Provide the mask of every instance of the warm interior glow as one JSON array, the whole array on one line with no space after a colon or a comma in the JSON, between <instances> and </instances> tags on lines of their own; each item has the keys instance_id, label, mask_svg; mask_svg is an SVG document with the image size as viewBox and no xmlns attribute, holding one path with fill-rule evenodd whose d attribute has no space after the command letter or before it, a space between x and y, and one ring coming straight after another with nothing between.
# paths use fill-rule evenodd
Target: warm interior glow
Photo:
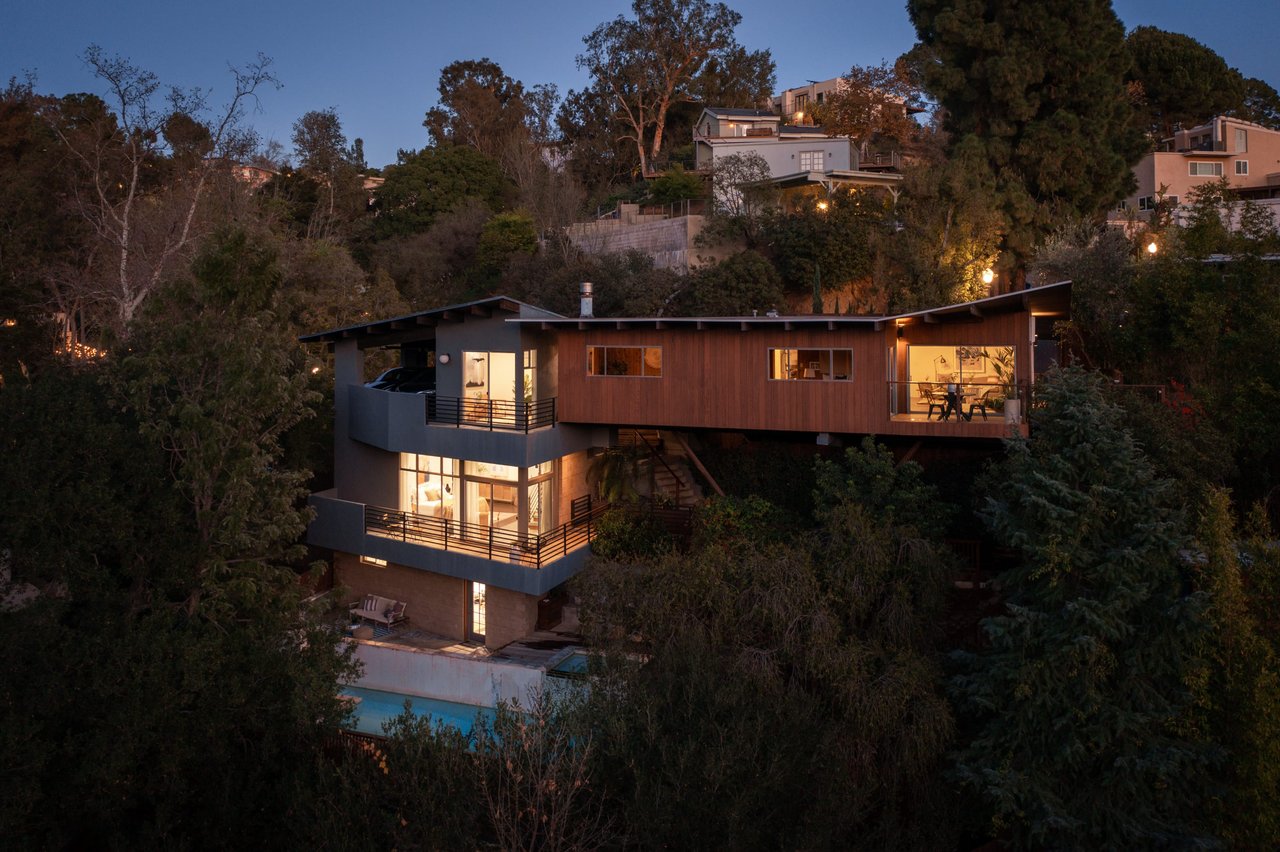
<instances>
[{"instance_id":1,"label":"warm interior glow","mask_svg":"<svg viewBox=\"0 0 1280 852\"><path fill-rule=\"evenodd\" d=\"M981 279L984 284L989 285L994 281L995 275L994 271L988 267L981 272Z\"/></svg>"},{"instance_id":2,"label":"warm interior glow","mask_svg":"<svg viewBox=\"0 0 1280 852\"><path fill-rule=\"evenodd\" d=\"M13 327L17 325L17 321L16 318L5 318L3 321L3 326L8 327Z\"/></svg>"}]
</instances>

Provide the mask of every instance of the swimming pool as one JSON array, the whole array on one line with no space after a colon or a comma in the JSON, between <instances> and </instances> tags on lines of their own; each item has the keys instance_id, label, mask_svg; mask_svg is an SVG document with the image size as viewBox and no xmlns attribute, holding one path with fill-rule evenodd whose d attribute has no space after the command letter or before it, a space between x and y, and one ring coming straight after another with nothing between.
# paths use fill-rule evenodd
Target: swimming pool
<instances>
[{"instance_id":1,"label":"swimming pool","mask_svg":"<svg viewBox=\"0 0 1280 852\"><path fill-rule=\"evenodd\" d=\"M408 700L412 714L419 717L429 717L433 726L450 725L469 735L478 714L490 722L494 719L495 709L383 691L354 686L343 686L339 693L361 699L355 706L350 728L359 732L380 735L384 733L383 724L401 714Z\"/></svg>"},{"instance_id":2,"label":"swimming pool","mask_svg":"<svg viewBox=\"0 0 1280 852\"><path fill-rule=\"evenodd\" d=\"M575 650L563 658L553 667L547 670L547 675L551 677L572 680L581 680L586 678L588 673L590 655L585 651L581 650Z\"/></svg>"}]
</instances>

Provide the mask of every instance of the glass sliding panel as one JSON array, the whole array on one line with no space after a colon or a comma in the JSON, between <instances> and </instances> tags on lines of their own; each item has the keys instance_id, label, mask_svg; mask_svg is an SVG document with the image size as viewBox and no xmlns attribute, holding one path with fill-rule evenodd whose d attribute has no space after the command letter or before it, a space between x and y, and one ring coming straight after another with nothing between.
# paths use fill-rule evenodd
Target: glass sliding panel
<instances>
[{"instance_id":1,"label":"glass sliding panel","mask_svg":"<svg viewBox=\"0 0 1280 852\"><path fill-rule=\"evenodd\" d=\"M469 638L476 641L484 642L486 631L486 604L487 590L485 584L476 582L470 582L469 630L468 628Z\"/></svg>"},{"instance_id":2,"label":"glass sliding panel","mask_svg":"<svg viewBox=\"0 0 1280 852\"><path fill-rule=\"evenodd\" d=\"M852 377L852 350L838 350L831 351L832 363L832 378L836 380L850 380Z\"/></svg>"},{"instance_id":3,"label":"glass sliding panel","mask_svg":"<svg viewBox=\"0 0 1280 852\"><path fill-rule=\"evenodd\" d=\"M927 413L931 404L945 395L945 384L954 381L959 369L955 346L939 346L909 345L907 351L907 376L911 385L908 395L908 413Z\"/></svg>"},{"instance_id":4,"label":"glass sliding panel","mask_svg":"<svg viewBox=\"0 0 1280 852\"><path fill-rule=\"evenodd\" d=\"M490 508L493 495L493 487L491 483L468 480L464 483L465 492L466 520L473 534L479 533L488 528L491 524Z\"/></svg>"},{"instance_id":5,"label":"glass sliding panel","mask_svg":"<svg viewBox=\"0 0 1280 852\"><path fill-rule=\"evenodd\" d=\"M522 400L527 405L532 404L537 398L537 350L525 350L523 354Z\"/></svg>"},{"instance_id":6,"label":"glass sliding panel","mask_svg":"<svg viewBox=\"0 0 1280 852\"><path fill-rule=\"evenodd\" d=\"M530 484L527 489L528 503L528 513L527 536L532 537L547 532L554 527L554 517L552 491L553 481L548 479Z\"/></svg>"},{"instance_id":7,"label":"glass sliding panel","mask_svg":"<svg viewBox=\"0 0 1280 852\"><path fill-rule=\"evenodd\" d=\"M660 347L646 347L644 350L643 360L644 364L643 369L643 375L647 377L662 377L662 351Z\"/></svg>"}]
</instances>

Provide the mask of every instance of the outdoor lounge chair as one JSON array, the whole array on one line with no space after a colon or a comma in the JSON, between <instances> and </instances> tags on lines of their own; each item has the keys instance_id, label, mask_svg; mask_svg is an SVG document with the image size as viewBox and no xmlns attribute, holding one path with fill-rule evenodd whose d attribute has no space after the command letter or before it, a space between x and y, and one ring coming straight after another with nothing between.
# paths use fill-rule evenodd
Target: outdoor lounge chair
<instances>
[{"instance_id":1,"label":"outdoor lounge chair","mask_svg":"<svg viewBox=\"0 0 1280 852\"><path fill-rule=\"evenodd\" d=\"M390 626L407 620L405 615L406 603L375 595L370 594L348 606L352 620L367 620Z\"/></svg>"}]
</instances>

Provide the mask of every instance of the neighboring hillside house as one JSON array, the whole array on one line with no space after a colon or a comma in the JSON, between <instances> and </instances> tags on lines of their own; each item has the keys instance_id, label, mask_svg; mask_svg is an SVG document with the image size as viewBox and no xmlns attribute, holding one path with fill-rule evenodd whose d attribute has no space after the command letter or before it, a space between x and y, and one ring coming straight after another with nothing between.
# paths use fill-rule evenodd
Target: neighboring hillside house
<instances>
[{"instance_id":1,"label":"neighboring hillside house","mask_svg":"<svg viewBox=\"0 0 1280 852\"><path fill-rule=\"evenodd\" d=\"M856 170L858 159L850 139L843 136L829 136L821 127L785 125L779 115L763 110L709 108L704 109L695 126L693 134L697 170L711 170L716 160L730 155L748 152L758 154L767 162L773 177L799 173Z\"/></svg>"},{"instance_id":2,"label":"neighboring hillside house","mask_svg":"<svg viewBox=\"0 0 1280 852\"><path fill-rule=\"evenodd\" d=\"M1175 210L1188 204L1190 191L1198 186L1225 178L1239 197L1263 202L1280 221L1280 132L1243 120L1219 116L1202 125L1179 131L1161 143L1158 150L1147 155L1133 168L1138 187L1110 216L1112 223L1122 223L1131 215L1141 222L1149 221L1161 198Z\"/></svg>"},{"instance_id":3,"label":"neighboring hillside house","mask_svg":"<svg viewBox=\"0 0 1280 852\"><path fill-rule=\"evenodd\" d=\"M843 76L821 81L809 81L807 85L786 89L772 99L773 112L795 124L812 124L814 106L823 106L828 98L844 90L846 84Z\"/></svg>"}]
</instances>

